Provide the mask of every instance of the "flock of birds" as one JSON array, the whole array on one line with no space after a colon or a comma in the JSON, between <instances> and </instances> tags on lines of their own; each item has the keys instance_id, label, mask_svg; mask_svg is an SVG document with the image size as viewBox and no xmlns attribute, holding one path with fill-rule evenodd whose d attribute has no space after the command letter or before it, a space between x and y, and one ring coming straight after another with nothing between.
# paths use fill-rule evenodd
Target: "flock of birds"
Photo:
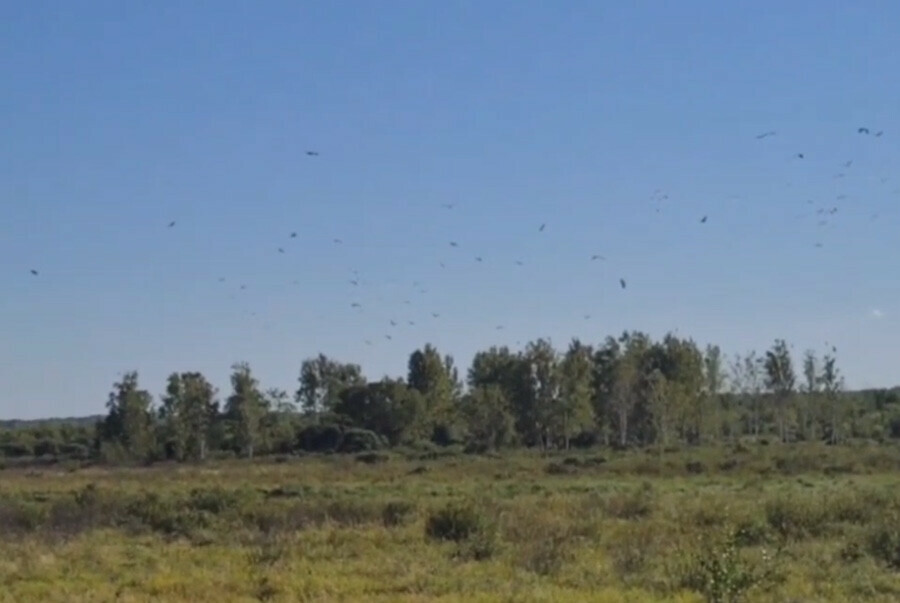
<instances>
[{"instance_id":1,"label":"flock of birds","mask_svg":"<svg viewBox=\"0 0 900 603\"><path fill-rule=\"evenodd\" d=\"M818 221L818 226L826 226L838 212L838 207L833 205L815 208L814 214ZM650 199L656 203L656 212L659 213L663 203L670 197L661 190L655 190ZM880 129L873 134L868 127L857 127L856 134L863 136L883 137L884 132ZM349 279L349 284L356 288L362 287L364 283L355 269L353 279ZM766 131L755 136L756 140L763 140L777 135L777 131ZM596 253L587 256L591 262L606 261L606 256ZM363 304L355 299L348 304L354 310L363 312ZM628 284L625 277L618 277L618 286L623 290L627 289ZM387 323L392 329L398 327L401 321L392 318ZM549 225L545 222L536 227L537 233L544 233ZM450 211L454 210L455 203L443 203L440 208ZM319 151L309 150L304 154L311 158L320 157ZM421 294L427 292L417 280L413 285ZM459 249L461 244L455 240L448 241L450 248ZM798 160L804 160L807 155L803 152L798 152L793 156ZM699 218L699 224L707 224L709 219L707 214ZM288 239L297 239L299 234L295 231L288 232ZM842 164L844 169L848 169L854 164L851 159ZM38 277L41 273L35 268L30 268L31 276ZM332 238L333 245L343 245L343 240L338 238ZM176 227L176 220L170 220L167 225L168 230ZM484 263L483 255L475 255L474 260L479 263ZM402 322L410 326L416 326L415 320L408 319ZM442 315L438 312L431 311L431 318L438 319ZM277 253L286 254L285 246L278 246ZM384 338L389 341L393 339L392 333L385 333ZM524 266L522 259L515 259L515 265ZM243 291L247 289L247 284L239 284L239 290ZM442 270L448 266L442 261L437 263ZM844 178L844 172L839 172L834 178ZM374 344L370 338L363 341L367 345ZM839 195L835 198L839 201L844 199L846 195ZM226 282L226 277L219 277L218 281L222 283ZM504 325L498 324L496 330L504 330ZM584 313L584 319L589 320L592 315ZM411 301L407 298L403 304L411 305ZM822 247L822 242L816 242L815 247ZM812 205L813 201L808 199L807 204ZM814 215L805 212L802 216ZM882 185L887 179L882 178ZM878 216L874 213L873 218Z\"/></svg>"}]
</instances>

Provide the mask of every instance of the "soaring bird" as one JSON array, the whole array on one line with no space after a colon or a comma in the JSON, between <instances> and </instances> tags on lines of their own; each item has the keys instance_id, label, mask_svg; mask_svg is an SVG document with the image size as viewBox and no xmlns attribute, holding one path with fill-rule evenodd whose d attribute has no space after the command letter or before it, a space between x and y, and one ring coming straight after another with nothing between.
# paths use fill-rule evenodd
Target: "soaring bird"
<instances>
[{"instance_id":1,"label":"soaring bird","mask_svg":"<svg viewBox=\"0 0 900 603\"><path fill-rule=\"evenodd\" d=\"M343 242L342 240L338 238L334 238L333 241L336 244L342 244Z\"/></svg>"},{"instance_id":2,"label":"soaring bird","mask_svg":"<svg viewBox=\"0 0 900 603\"><path fill-rule=\"evenodd\" d=\"M756 136L756 139L763 139L767 137L776 135L776 131L767 131Z\"/></svg>"},{"instance_id":3,"label":"soaring bird","mask_svg":"<svg viewBox=\"0 0 900 603\"><path fill-rule=\"evenodd\" d=\"M882 136L884 132L882 131L878 131L877 133L876 131L875 137L880 137Z\"/></svg>"},{"instance_id":4,"label":"soaring bird","mask_svg":"<svg viewBox=\"0 0 900 603\"><path fill-rule=\"evenodd\" d=\"M519 266L523 266L523 262L520 260L516 260L516 264Z\"/></svg>"},{"instance_id":5,"label":"soaring bird","mask_svg":"<svg viewBox=\"0 0 900 603\"><path fill-rule=\"evenodd\" d=\"M446 209L451 209L455 206L454 205L453 203L444 203L446 204L442 204L442 207Z\"/></svg>"},{"instance_id":6,"label":"soaring bird","mask_svg":"<svg viewBox=\"0 0 900 603\"><path fill-rule=\"evenodd\" d=\"M700 222L702 223L706 223L708 218L709 217L705 215L701 218Z\"/></svg>"},{"instance_id":7,"label":"soaring bird","mask_svg":"<svg viewBox=\"0 0 900 603\"><path fill-rule=\"evenodd\" d=\"M33 269L31 269L30 272L33 276L36 276L40 273L37 270Z\"/></svg>"},{"instance_id":8,"label":"soaring bird","mask_svg":"<svg viewBox=\"0 0 900 603\"><path fill-rule=\"evenodd\" d=\"M858 131L859 134L863 134L867 135L871 132L870 131L867 127L859 127L857 131Z\"/></svg>"},{"instance_id":9,"label":"soaring bird","mask_svg":"<svg viewBox=\"0 0 900 603\"><path fill-rule=\"evenodd\" d=\"M545 230L546 224L547 223L543 223L539 228L539 232L543 232Z\"/></svg>"},{"instance_id":10,"label":"soaring bird","mask_svg":"<svg viewBox=\"0 0 900 603\"><path fill-rule=\"evenodd\" d=\"M397 326L397 322L394 320L390 320L390 325L393 326Z\"/></svg>"},{"instance_id":11,"label":"soaring bird","mask_svg":"<svg viewBox=\"0 0 900 603\"><path fill-rule=\"evenodd\" d=\"M415 322L413 321L408 321L408 324L411 326L415 326Z\"/></svg>"},{"instance_id":12,"label":"soaring bird","mask_svg":"<svg viewBox=\"0 0 900 603\"><path fill-rule=\"evenodd\" d=\"M352 304L351 302L351 307L354 308L361 308L361 304L360 304L357 302L353 302Z\"/></svg>"},{"instance_id":13,"label":"soaring bird","mask_svg":"<svg viewBox=\"0 0 900 603\"><path fill-rule=\"evenodd\" d=\"M225 282L225 277L219 277L218 282Z\"/></svg>"},{"instance_id":14,"label":"soaring bird","mask_svg":"<svg viewBox=\"0 0 900 603\"><path fill-rule=\"evenodd\" d=\"M386 339L391 340L392 340L392 336L388 334L386 334L385 337Z\"/></svg>"},{"instance_id":15,"label":"soaring bird","mask_svg":"<svg viewBox=\"0 0 900 603\"><path fill-rule=\"evenodd\" d=\"M624 289L626 288L626 282L624 278L620 278L619 280L621 288Z\"/></svg>"},{"instance_id":16,"label":"soaring bird","mask_svg":"<svg viewBox=\"0 0 900 603\"><path fill-rule=\"evenodd\" d=\"M368 345L372 345L372 342L369 340L365 340L365 344Z\"/></svg>"},{"instance_id":17,"label":"soaring bird","mask_svg":"<svg viewBox=\"0 0 900 603\"><path fill-rule=\"evenodd\" d=\"M496 328L496 330L502 330L504 329L503 325L497 325Z\"/></svg>"},{"instance_id":18,"label":"soaring bird","mask_svg":"<svg viewBox=\"0 0 900 603\"><path fill-rule=\"evenodd\" d=\"M357 280L351 280L349 281L352 285L357 286L359 284Z\"/></svg>"},{"instance_id":19,"label":"soaring bird","mask_svg":"<svg viewBox=\"0 0 900 603\"><path fill-rule=\"evenodd\" d=\"M804 154L802 153L798 153L797 152L796 157L800 159L804 159Z\"/></svg>"},{"instance_id":20,"label":"soaring bird","mask_svg":"<svg viewBox=\"0 0 900 603\"><path fill-rule=\"evenodd\" d=\"M438 313L437 313L432 312L432 316L435 318L437 318L441 315Z\"/></svg>"},{"instance_id":21,"label":"soaring bird","mask_svg":"<svg viewBox=\"0 0 900 603\"><path fill-rule=\"evenodd\" d=\"M440 267L442 268L446 268L445 263L443 262L439 262Z\"/></svg>"},{"instance_id":22,"label":"soaring bird","mask_svg":"<svg viewBox=\"0 0 900 603\"><path fill-rule=\"evenodd\" d=\"M285 253L284 249L280 247L278 248L278 252L283 254L284 253Z\"/></svg>"},{"instance_id":23,"label":"soaring bird","mask_svg":"<svg viewBox=\"0 0 900 603\"><path fill-rule=\"evenodd\" d=\"M451 247L458 247L458 243L454 241L450 241L450 243L449 243Z\"/></svg>"},{"instance_id":24,"label":"soaring bird","mask_svg":"<svg viewBox=\"0 0 900 603\"><path fill-rule=\"evenodd\" d=\"M844 163L844 167L849 168L853 164L853 160L848 160L848 161Z\"/></svg>"},{"instance_id":25,"label":"soaring bird","mask_svg":"<svg viewBox=\"0 0 900 603\"><path fill-rule=\"evenodd\" d=\"M319 156L319 152L317 151L309 150L305 152L307 156Z\"/></svg>"},{"instance_id":26,"label":"soaring bird","mask_svg":"<svg viewBox=\"0 0 900 603\"><path fill-rule=\"evenodd\" d=\"M247 288L248 287L244 284L243 284L239 286L241 290L246 290Z\"/></svg>"},{"instance_id":27,"label":"soaring bird","mask_svg":"<svg viewBox=\"0 0 900 603\"><path fill-rule=\"evenodd\" d=\"M176 223L175 221L171 221L168 225L168 228L170 228L174 227Z\"/></svg>"},{"instance_id":28,"label":"soaring bird","mask_svg":"<svg viewBox=\"0 0 900 603\"><path fill-rule=\"evenodd\" d=\"M482 257L478 256L477 255L475 259L477 262L481 262L483 261Z\"/></svg>"},{"instance_id":29,"label":"soaring bird","mask_svg":"<svg viewBox=\"0 0 900 603\"><path fill-rule=\"evenodd\" d=\"M591 260L593 261L600 260L605 260L605 257L601 255L596 254L591 256Z\"/></svg>"},{"instance_id":30,"label":"soaring bird","mask_svg":"<svg viewBox=\"0 0 900 603\"><path fill-rule=\"evenodd\" d=\"M587 320L588 320L592 317L591 316L590 314L586 314L585 316L584 314L584 319Z\"/></svg>"},{"instance_id":31,"label":"soaring bird","mask_svg":"<svg viewBox=\"0 0 900 603\"><path fill-rule=\"evenodd\" d=\"M409 305L411 304L410 300L404 300L404 304Z\"/></svg>"},{"instance_id":32,"label":"soaring bird","mask_svg":"<svg viewBox=\"0 0 900 603\"><path fill-rule=\"evenodd\" d=\"M290 235L290 238L297 238L297 234L296 232L292 232Z\"/></svg>"}]
</instances>

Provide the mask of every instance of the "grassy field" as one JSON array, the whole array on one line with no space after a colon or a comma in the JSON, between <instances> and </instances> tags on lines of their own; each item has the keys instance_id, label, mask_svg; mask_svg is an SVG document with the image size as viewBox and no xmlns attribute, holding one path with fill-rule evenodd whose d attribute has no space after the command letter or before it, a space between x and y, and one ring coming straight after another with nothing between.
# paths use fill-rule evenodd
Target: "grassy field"
<instances>
[{"instance_id":1,"label":"grassy field","mask_svg":"<svg viewBox=\"0 0 900 603\"><path fill-rule=\"evenodd\" d=\"M512 453L495 457L416 452L272 459L142 468L56 467L0 470L0 601L303 601L308 600L445 601L895 601L900 599L900 451L892 447L755 446L659 452Z\"/></svg>"}]
</instances>

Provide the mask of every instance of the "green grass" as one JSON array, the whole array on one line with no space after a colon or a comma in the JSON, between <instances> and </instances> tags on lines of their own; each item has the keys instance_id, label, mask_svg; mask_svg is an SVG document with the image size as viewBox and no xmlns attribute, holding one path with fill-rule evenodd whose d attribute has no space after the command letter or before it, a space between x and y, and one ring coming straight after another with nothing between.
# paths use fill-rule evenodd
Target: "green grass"
<instances>
[{"instance_id":1,"label":"green grass","mask_svg":"<svg viewBox=\"0 0 900 603\"><path fill-rule=\"evenodd\" d=\"M128 469L0 470L0 601L258 601L355 600L378 601L822 601L900 600L900 484L895 477L900 455L894 448L805 445L693 449L665 453L596 451L547 455L525 452L493 457L391 453L374 465L341 455L252 462L227 461L198 465L170 465Z\"/></svg>"}]
</instances>

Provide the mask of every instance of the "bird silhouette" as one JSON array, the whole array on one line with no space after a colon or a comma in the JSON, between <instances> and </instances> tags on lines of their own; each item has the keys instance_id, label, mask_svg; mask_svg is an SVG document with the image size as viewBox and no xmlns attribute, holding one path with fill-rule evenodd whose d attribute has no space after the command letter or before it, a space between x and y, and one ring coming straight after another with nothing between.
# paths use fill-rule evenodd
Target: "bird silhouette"
<instances>
[{"instance_id":1,"label":"bird silhouette","mask_svg":"<svg viewBox=\"0 0 900 603\"><path fill-rule=\"evenodd\" d=\"M33 269L31 269L30 272L33 276L36 276L40 273L37 270Z\"/></svg>"},{"instance_id":2,"label":"bird silhouette","mask_svg":"<svg viewBox=\"0 0 900 603\"><path fill-rule=\"evenodd\" d=\"M458 247L458 243L454 241L450 241L450 243L449 243L451 247Z\"/></svg>"},{"instance_id":3,"label":"bird silhouette","mask_svg":"<svg viewBox=\"0 0 900 603\"><path fill-rule=\"evenodd\" d=\"M372 345L372 342L369 340L365 340L365 344L368 345Z\"/></svg>"},{"instance_id":4,"label":"bird silhouette","mask_svg":"<svg viewBox=\"0 0 900 603\"><path fill-rule=\"evenodd\" d=\"M297 238L297 234L296 232L292 232L290 235L290 238Z\"/></svg>"},{"instance_id":5,"label":"bird silhouette","mask_svg":"<svg viewBox=\"0 0 900 603\"><path fill-rule=\"evenodd\" d=\"M767 137L776 135L776 131L769 131L760 134L756 136L756 139L762 139L767 138Z\"/></svg>"},{"instance_id":6,"label":"bird silhouette","mask_svg":"<svg viewBox=\"0 0 900 603\"><path fill-rule=\"evenodd\" d=\"M307 156L319 156L319 152L317 151L308 150L306 153Z\"/></svg>"},{"instance_id":7,"label":"bird silhouette","mask_svg":"<svg viewBox=\"0 0 900 603\"><path fill-rule=\"evenodd\" d=\"M247 288L248 287L244 284L243 284L239 286L241 290L246 290Z\"/></svg>"},{"instance_id":8,"label":"bird silhouette","mask_svg":"<svg viewBox=\"0 0 900 603\"><path fill-rule=\"evenodd\" d=\"M877 133L876 131L875 137L880 137L882 136L884 132L882 131L878 131Z\"/></svg>"},{"instance_id":9,"label":"bird silhouette","mask_svg":"<svg viewBox=\"0 0 900 603\"><path fill-rule=\"evenodd\" d=\"M483 261L482 257L478 256L477 255L475 259L477 262L481 262Z\"/></svg>"},{"instance_id":10,"label":"bird silhouette","mask_svg":"<svg viewBox=\"0 0 900 603\"><path fill-rule=\"evenodd\" d=\"M438 313L437 313L432 312L432 316L435 318L437 318L441 315Z\"/></svg>"},{"instance_id":11,"label":"bird silhouette","mask_svg":"<svg viewBox=\"0 0 900 603\"><path fill-rule=\"evenodd\" d=\"M496 328L496 330L503 330L504 328L504 326L502 325L497 325Z\"/></svg>"},{"instance_id":12,"label":"bird silhouette","mask_svg":"<svg viewBox=\"0 0 900 603\"><path fill-rule=\"evenodd\" d=\"M343 242L342 240L338 238L334 238L333 241L336 244L342 244Z\"/></svg>"},{"instance_id":13,"label":"bird silhouette","mask_svg":"<svg viewBox=\"0 0 900 603\"><path fill-rule=\"evenodd\" d=\"M522 266L523 266L523 262L521 260L517 260L516 263L517 265Z\"/></svg>"},{"instance_id":14,"label":"bird silhouette","mask_svg":"<svg viewBox=\"0 0 900 603\"><path fill-rule=\"evenodd\" d=\"M591 316L590 314L586 314L585 316L584 314L584 319L587 320L588 320L592 317Z\"/></svg>"},{"instance_id":15,"label":"bird silhouette","mask_svg":"<svg viewBox=\"0 0 900 603\"><path fill-rule=\"evenodd\" d=\"M386 334L385 337L386 339L391 340L392 340L392 336L388 334Z\"/></svg>"},{"instance_id":16,"label":"bird silhouette","mask_svg":"<svg viewBox=\"0 0 900 603\"><path fill-rule=\"evenodd\" d=\"M624 289L626 288L626 283L625 279L621 278L620 277L619 281L621 288Z\"/></svg>"},{"instance_id":17,"label":"bird silhouette","mask_svg":"<svg viewBox=\"0 0 900 603\"><path fill-rule=\"evenodd\" d=\"M225 277L219 277L218 282L225 282Z\"/></svg>"},{"instance_id":18,"label":"bird silhouette","mask_svg":"<svg viewBox=\"0 0 900 603\"><path fill-rule=\"evenodd\" d=\"M351 280L349 281L352 285L357 286L359 284L357 280Z\"/></svg>"},{"instance_id":19,"label":"bird silhouette","mask_svg":"<svg viewBox=\"0 0 900 603\"><path fill-rule=\"evenodd\" d=\"M600 260L605 260L605 257L601 255L596 254L591 256L591 260L593 261Z\"/></svg>"},{"instance_id":20,"label":"bird silhouette","mask_svg":"<svg viewBox=\"0 0 900 603\"><path fill-rule=\"evenodd\" d=\"M168 228L170 228L174 227L176 223L175 221L171 221L168 225Z\"/></svg>"},{"instance_id":21,"label":"bird silhouette","mask_svg":"<svg viewBox=\"0 0 900 603\"><path fill-rule=\"evenodd\" d=\"M701 218L700 222L702 223L706 223L708 218L709 217L705 215Z\"/></svg>"},{"instance_id":22,"label":"bird silhouette","mask_svg":"<svg viewBox=\"0 0 900 603\"><path fill-rule=\"evenodd\" d=\"M455 204L449 203L444 203L446 204L442 204L441 206L446 209L453 209L454 205Z\"/></svg>"},{"instance_id":23,"label":"bird silhouette","mask_svg":"<svg viewBox=\"0 0 900 603\"><path fill-rule=\"evenodd\" d=\"M353 302L352 304L351 302L351 307L354 308L361 308L361 304L360 304L357 302Z\"/></svg>"},{"instance_id":24,"label":"bird silhouette","mask_svg":"<svg viewBox=\"0 0 900 603\"><path fill-rule=\"evenodd\" d=\"M848 160L848 161L844 163L844 167L849 168L853 164L853 160Z\"/></svg>"},{"instance_id":25,"label":"bird silhouette","mask_svg":"<svg viewBox=\"0 0 900 603\"><path fill-rule=\"evenodd\" d=\"M389 321L391 326L397 326L397 322L395 320L391 320Z\"/></svg>"},{"instance_id":26,"label":"bird silhouette","mask_svg":"<svg viewBox=\"0 0 900 603\"><path fill-rule=\"evenodd\" d=\"M543 232L544 231L546 227L546 223L543 223L539 228L539 232Z\"/></svg>"},{"instance_id":27,"label":"bird silhouette","mask_svg":"<svg viewBox=\"0 0 900 603\"><path fill-rule=\"evenodd\" d=\"M283 254L284 253L285 253L284 249L280 247L278 248L278 252Z\"/></svg>"},{"instance_id":28,"label":"bird silhouette","mask_svg":"<svg viewBox=\"0 0 900 603\"><path fill-rule=\"evenodd\" d=\"M800 159L804 159L804 154L802 153L798 153L797 152L796 157Z\"/></svg>"},{"instance_id":29,"label":"bird silhouette","mask_svg":"<svg viewBox=\"0 0 900 603\"><path fill-rule=\"evenodd\" d=\"M863 134L867 135L871 132L870 131L867 127L859 127L857 131L859 134Z\"/></svg>"},{"instance_id":30,"label":"bird silhouette","mask_svg":"<svg viewBox=\"0 0 900 603\"><path fill-rule=\"evenodd\" d=\"M415 326L415 322L413 321L408 321L408 324L411 326Z\"/></svg>"}]
</instances>

